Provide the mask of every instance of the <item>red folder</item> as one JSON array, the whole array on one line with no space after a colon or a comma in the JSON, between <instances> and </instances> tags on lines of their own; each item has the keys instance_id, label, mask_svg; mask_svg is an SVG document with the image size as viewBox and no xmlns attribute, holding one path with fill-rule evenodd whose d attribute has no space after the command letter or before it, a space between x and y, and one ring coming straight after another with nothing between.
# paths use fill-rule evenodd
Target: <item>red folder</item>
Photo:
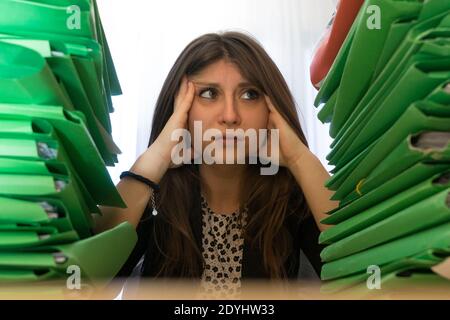
<instances>
[{"instance_id":1,"label":"red folder","mask_svg":"<svg viewBox=\"0 0 450 320\"><path fill-rule=\"evenodd\" d=\"M324 36L321 41L314 55L310 68L311 82L318 90L322 82L328 73L356 17L364 1L365 0L340 0L337 7L335 14L328 26Z\"/></svg>"}]
</instances>

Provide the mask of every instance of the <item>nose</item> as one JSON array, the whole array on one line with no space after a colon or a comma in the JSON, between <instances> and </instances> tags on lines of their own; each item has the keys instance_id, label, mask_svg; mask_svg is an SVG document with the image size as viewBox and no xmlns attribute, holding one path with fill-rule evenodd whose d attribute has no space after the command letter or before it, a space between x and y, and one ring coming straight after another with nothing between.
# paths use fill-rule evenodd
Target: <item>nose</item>
<instances>
[{"instance_id":1,"label":"nose","mask_svg":"<svg viewBox=\"0 0 450 320\"><path fill-rule=\"evenodd\" d=\"M220 120L221 124L228 126L235 126L239 124L240 122L240 116L238 112L237 106L237 102L235 101L234 97L226 97L224 101L224 103L222 111Z\"/></svg>"}]
</instances>

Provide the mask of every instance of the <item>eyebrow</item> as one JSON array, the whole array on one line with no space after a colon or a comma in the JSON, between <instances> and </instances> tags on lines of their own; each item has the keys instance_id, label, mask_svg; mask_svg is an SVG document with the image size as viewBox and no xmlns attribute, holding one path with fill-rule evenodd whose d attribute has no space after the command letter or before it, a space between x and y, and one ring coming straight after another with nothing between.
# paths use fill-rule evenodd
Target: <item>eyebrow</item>
<instances>
[{"instance_id":1,"label":"eyebrow","mask_svg":"<svg viewBox=\"0 0 450 320\"><path fill-rule=\"evenodd\" d=\"M193 80L191 81L198 85L213 87L220 87L220 84L218 83L209 82L193 81ZM241 82L238 84L238 88L247 87L255 87L257 86L249 82Z\"/></svg>"}]
</instances>

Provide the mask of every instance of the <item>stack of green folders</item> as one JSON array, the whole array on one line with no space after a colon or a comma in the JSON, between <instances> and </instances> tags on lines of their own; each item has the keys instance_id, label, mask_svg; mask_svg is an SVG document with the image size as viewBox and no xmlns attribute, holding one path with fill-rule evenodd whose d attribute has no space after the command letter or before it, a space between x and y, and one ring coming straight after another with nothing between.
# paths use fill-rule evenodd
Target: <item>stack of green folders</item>
<instances>
[{"instance_id":1,"label":"stack of green folders","mask_svg":"<svg viewBox=\"0 0 450 320\"><path fill-rule=\"evenodd\" d=\"M136 241L135 229L127 223L97 235L93 234L93 214L100 214L98 205L124 207L123 202L104 166L116 163L119 150L112 140L109 114L112 110L111 96L121 92L103 30L95 0L0 0L0 282L33 282L68 277L67 268L74 265L79 267L82 282L91 282L95 279L111 279L126 260Z\"/></svg>"},{"instance_id":2,"label":"stack of green folders","mask_svg":"<svg viewBox=\"0 0 450 320\"><path fill-rule=\"evenodd\" d=\"M321 234L320 242L327 245L320 255L324 263L321 278L327 281L322 289L328 292L350 292L358 289L370 291L366 286L368 278L374 273L368 267L381 271L381 288L394 288L402 284L421 284L440 285L450 290L450 281L440 273L433 272L435 266L449 261L450 253L450 1L434 0L366 0L316 98L316 106L320 105L319 120L330 125L330 134L333 139L327 159L333 167L332 176L326 183L326 187L335 192L332 200L339 200L339 206L322 222L332 226ZM367 19L373 19L374 8L379 8L380 28L373 28Z\"/></svg>"}]
</instances>

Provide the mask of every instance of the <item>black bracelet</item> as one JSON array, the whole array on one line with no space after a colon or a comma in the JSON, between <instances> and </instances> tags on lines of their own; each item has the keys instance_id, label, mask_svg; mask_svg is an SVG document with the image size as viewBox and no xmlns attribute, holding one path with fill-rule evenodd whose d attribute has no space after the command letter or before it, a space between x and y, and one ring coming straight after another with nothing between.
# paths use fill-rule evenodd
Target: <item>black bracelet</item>
<instances>
[{"instance_id":1,"label":"black bracelet","mask_svg":"<svg viewBox=\"0 0 450 320\"><path fill-rule=\"evenodd\" d=\"M151 188L152 188L154 192L159 192L160 188L160 186L154 182L140 175L134 173L130 171L125 171L121 173L120 178L121 179L125 177L130 177L135 179L147 185Z\"/></svg>"}]
</instances>

